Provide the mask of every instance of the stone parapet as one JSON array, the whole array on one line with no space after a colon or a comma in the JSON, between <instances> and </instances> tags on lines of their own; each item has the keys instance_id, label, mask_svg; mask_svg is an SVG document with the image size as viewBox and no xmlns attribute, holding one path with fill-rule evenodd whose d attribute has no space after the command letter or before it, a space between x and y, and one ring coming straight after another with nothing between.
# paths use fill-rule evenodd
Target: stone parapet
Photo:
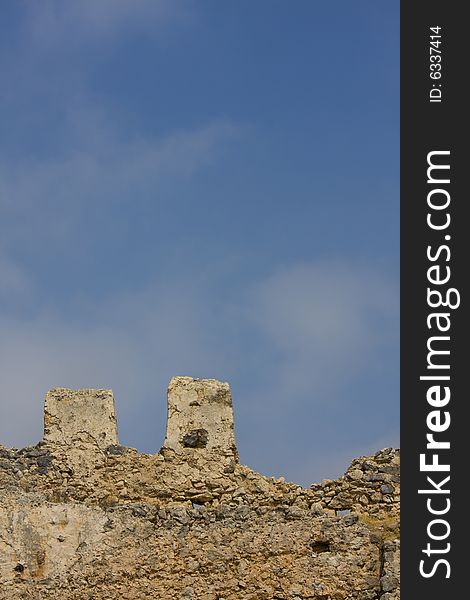
<instances>
[{"instance_id":1,"label":"stone parapet","mask_svg":"<svg viewBox=\"0 0 470 600\"><path fill-rule=\"evenodd\" d=\"M164 448L173 450L180 453L188 450L207 451L216 451L226 455L237 456L234 432L234 423L232 401L229 385L214 379L196 379L189 377L173 377L170 382L168 390L168 416Z\"/></svg>"},{"instance_id":2,"label":"stone parapet","mask_svg":"<svg viewBox=\"0 0 470 600\"><path fill-rule=\"evenodd\" d=\"M44 422L44 442L61 444L71 446L79 439L97 446L102 449L114 444L118 444L116 417L113 391L106 389L90 389L72 390L64 388L54 388L48 392L45 399Z\"/></svg>"}]
</instances>

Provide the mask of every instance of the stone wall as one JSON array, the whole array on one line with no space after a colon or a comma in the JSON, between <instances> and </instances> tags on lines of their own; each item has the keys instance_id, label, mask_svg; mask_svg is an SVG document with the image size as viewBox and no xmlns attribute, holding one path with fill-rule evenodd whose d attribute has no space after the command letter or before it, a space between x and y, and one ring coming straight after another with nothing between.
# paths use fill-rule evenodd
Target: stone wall
<instances>
[{"instance_id":1,"label":"stone wall","mask_svg":"<svg viewBox=\"0 0 470 600\"><path fill-rule=\"evenodd\" d=\"M96 600L139 599L186 600L394 600L399 599L399 451L384 449L373 456L356 459L343 477L306 488L278 479L263 476L239 464L233 431L232 402L228 385L212 380L175 378L170 382L167 433L162 451L150 456L118 444L112 393L108 390L52 390L46 397L44 440L36 446L17 450L0 447L0 600Z\"/></svg>"}]
</instances>

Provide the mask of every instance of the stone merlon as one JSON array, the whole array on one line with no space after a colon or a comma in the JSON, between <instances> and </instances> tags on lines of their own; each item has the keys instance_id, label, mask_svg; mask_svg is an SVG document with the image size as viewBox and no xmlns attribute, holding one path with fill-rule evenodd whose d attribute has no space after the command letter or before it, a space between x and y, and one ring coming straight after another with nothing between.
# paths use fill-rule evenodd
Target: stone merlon
<instances>
[{"instance_id":1,"label":"stone merlon","mask_svg":"<svg viewBox=\"0 0 470 600\"><path fill-rule=\"evenodd\" d=\"M54 388L47 393L45 400L44 423L44 442L72 445L79 438L83 441L88 441L103 449L118 442L115 407L113 392L107 389L90 389L72 390L64 388Z\"/></svg>"},{"instance_id":2,"label":"stone merlon","mask_svg":"<svg viewBox=\"0 0 470 600\"><path fill-rule=\"evenodd\" d=\"M227 455L237 456L234 433L234 422L231 395L229 385L214 379L194 379L190 377L173 377L170 382L168 390L168 416L164 448L173 450L180 453L190 449L197 449L209 451L217 451Z\"/></svg>"}]
</instances>

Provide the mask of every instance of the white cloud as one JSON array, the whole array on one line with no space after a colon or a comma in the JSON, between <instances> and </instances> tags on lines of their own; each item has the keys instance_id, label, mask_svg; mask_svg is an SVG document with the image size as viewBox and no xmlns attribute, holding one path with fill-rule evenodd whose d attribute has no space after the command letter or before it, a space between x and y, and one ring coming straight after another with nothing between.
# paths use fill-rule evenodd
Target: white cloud
<instances>
[{"instance_id":1,"label":"white cloud","mask_svg":"<svg viewBox=\"0 0 470 600\"><path fill-rule=\"evenodd\" d=\"M14 298L28 291L29 287L29 281L25 272L14 262L6 257L0 255L0 298L9 296Z\"/></svg>"},{"instance_id":2,"label":"white cloud","mask_svg":"<svg viewBox=\"0 0 470 600\"><path fill-rule=\"evenodd\" d=\"M279 367L273 382L273 399L280 401L288 396L295 402L305 397L310 403L313 389L319 393L327 387L331 390L372 365L376 357L385 346L392 347L396 339L396 326L398 307L398 290L387 278L373 269L350 262L320 260L315 262L296 265L277 272L269 278L257 284L251 292L249 314L254 322L265 333L278 357Z\"/></svg>"},{"instance_id":3,"label":"white cloud","mask_svg":"<svg viewBox=\"0 0 470 600\"><path fill-rule=\"evenodd\" d=\"M35 42L45 46L56 45L61 42L69 44L74 41L84 43L95 37L102 41L107 37L137 30L153 34L169 21L187 16L188 12L188 2L175 3L169 0L45 0L40 3L28 3L26 7L28 11L28 25L29 32Z\"/></svg>"},{"instance_id":4,"label":"white cloud","mask_svg":"<svg viewBox=\"0 0 470 600\"><path fill-rule=\"evenodd\" d=\"M100 120L94 111L76 113L70 132L70 148L59 157L47 157L32 159L16 160L10 164L5 160L0 168L0 215L4 223L4 241L17 241L27 238L40 229L53 237L64 237L75 227L78 214L90 206L109 206L125 203L135 206L142 200L151 199L153 203L158 202L161 186L171 178L185 179L214 162L223 150L238 134L238 128L230 122L216 120L198 129L177 131L159 139L147 139L137 138L122 140L106 120Z\"/></svg>"},{"instance_id":5,"label":"white cloud","mask_svg":"<svg viewBox=\"0 0 470 600\"><path fill-rule=\"evenodd\" d=\"M151 39L155 51L159 44L164 47L168 44L176 43L184 31L181 26L191 25L193 19L192 0L183 0L176 2L169 0L43 0L39 2L19 1L18 21L12 23L14 34L5 41L9 59L2 61L2 93L0 97L0 106L4 122L16 129L15 141L27 140L31 129L38 129L35 142L44 135L52 138L64 127L61 121L64 109L84 101L91 105L98 104L97 85L92 79L97 65L106 66L103 77L107 81L106 72L117 67L110 67L108 63L109 58L116 55L121 47L131 40L146 38Z\"/></svg>"}]
</instances>

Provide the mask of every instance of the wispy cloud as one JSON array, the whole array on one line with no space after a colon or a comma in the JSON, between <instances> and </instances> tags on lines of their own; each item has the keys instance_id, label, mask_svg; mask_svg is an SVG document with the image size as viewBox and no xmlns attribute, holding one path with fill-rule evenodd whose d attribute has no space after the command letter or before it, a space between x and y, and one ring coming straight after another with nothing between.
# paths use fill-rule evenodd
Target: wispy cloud
<instances>
[{"instance_id":1,"label":"wispy cloud","mask_svg":"<svg viewBox=\"0 0 470 600\"><path fill-rule=\"evenodd\" d=\"M28 15L27 25L29 30L36 41L49 45L65 41L70 43L71 39L86 41L91 37L99 37L100 41L105 37L117 35L123 32L143 31L154 34L155 30L174 19L186 15L188 10L188 2L175 3L168 0L82 0L78 2L71 0L46 0L40 4L32 3L27 3Z\"/></svg>"},{"instance_id":2,"label":"wispy cloud","mask_svg":"<svg viewBox=\"0 0 470 600\"><path fill-rule=\"evenodd\" d=\"M324 388L325 382L329 386L369 367L377 354L387 345L396 343L397 289L388 278L370 267L352 262L327 259L295 265L281 270L255 285L250 296L250 314L253 321L267 336L279 362L275 386L275 398L281 399L288 393L292 399L298 399L311 393L313 388L319 391Z\"/></svg>"},{"instance_id":3,"label":"wispy cloud","mask_svg":"<svg viewBox=\"0 0 470 600\"><path fill-rule=\"evenodd\" d=\"M23 294L29 290L29 281L25 272L14 262L0 255L0 298L4 297L15 298L19 295Z\"/></svg>"},{"instance_id":4,"label":"wispy cloud","mask_svg":"<svg viewBox=\"0 0 470 600\"><path fill-rule=\"evenodd\" d=\"M137 205L142 201L151 199L153 203L158 203L162 186L170 179L184 180L209 165L222 154L224 148L239 135L239 130L235 124L225 121L217 120L197 129L176 131L162 138L136 138L121 140L116 131L106 123L97 121L95 114L81 113L76 115L70 130L70 145L64 154L56 157L42 157L4 162L0 169L0 214L9 227L4 234L7 240L13 238L15 242L41 227L53 236L65 236L77 221L77 215L91 207L106 206L110 208L119 204ZM29 217L33 212L35 216L33 222Z\"/></svg>"},{"instance_id":5,"label":"wispy cloud","mask_svg":"<svg viewBox=\"0 0 470 600\"><path fill-rule=\"evenodd\" d=\"M0 56L2 92L0 96L0 106L4 122L9 127L14 127L19 138L27 140L32 130L36 131L35 142L42 138L49 143L62 133L67 140L70 132L63 120L64 112L85 104L93 110L100 108L107 112L109 106L102 107L96 94L93 76L98 65L102 67L101 75L105 80L115 67L109 67L107 61L119 48L126 47L130 40L150 38L154 44L161 39L163 46L183 30L176 25L192 24L192 2L184 0L177 3L166 0L45 0L41 2L18 1L16 8L19 17L12 22L13 34L4 42L8 51Z\"/></svg>"}]
</instances>

